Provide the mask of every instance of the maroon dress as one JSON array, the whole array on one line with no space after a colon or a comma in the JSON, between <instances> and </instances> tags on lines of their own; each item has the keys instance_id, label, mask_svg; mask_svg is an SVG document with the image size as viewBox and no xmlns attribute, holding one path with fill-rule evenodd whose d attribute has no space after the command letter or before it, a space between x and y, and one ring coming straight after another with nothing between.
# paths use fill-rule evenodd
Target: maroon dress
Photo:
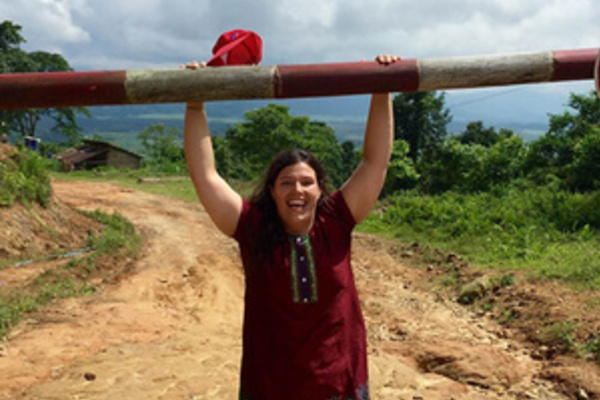
<instances>
[{"instance_id":1,"label":"maroon dress","mask_svg":"<svg viewBox=\"0 0 600 400\"><path fill-rule=\"evenodd\" d=\"M341 192L337 191L318 208L313 228L307 236L290 236L278 245L266 265L252 265L253 242L261 222L261 212L248 201L244 201L243 210L234 237L239 243L246 279L245 305L240 400L364 400L369 399L365 328L350 263L351 234L355 222Z\"/></svg>"}]
</instances>

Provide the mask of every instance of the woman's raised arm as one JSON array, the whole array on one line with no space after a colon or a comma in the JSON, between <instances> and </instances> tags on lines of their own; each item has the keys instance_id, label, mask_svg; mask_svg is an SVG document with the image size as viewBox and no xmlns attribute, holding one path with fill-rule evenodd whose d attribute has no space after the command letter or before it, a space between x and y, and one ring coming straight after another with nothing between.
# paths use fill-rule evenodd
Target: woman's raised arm
<instances>
[{"instance_id":1,"label":"woman's raised arm","mask_svg":"<svg viewBox=\"0 0 600 400\"><path fill-rule=\"evenodd\" d=\"M363 144L362 158L357 168L352 175L341 188L344 197L356 222L362 221L368 214L376 202L384 184L393 143L394 128L391 95L387 93L378 93L372 95ZM398 60L397 56L378 56L377 59L383 67Z\"/></svg>"},{"instance_id":2,"label":"woman's raised arm","mask_svg":"<svg viewBox=\"0 0 600 400\"><path fill-rule=\"evenodd\" d=\"M230 236L234 234L242 208L243 202L242 198L218 173L216 169L213 148L206 114L203 103L188 103L186 107L184 126L184 151L189 173L195 187L198 196L205 209L218 228L225 234Z\"/></svg>"}]
</instances>

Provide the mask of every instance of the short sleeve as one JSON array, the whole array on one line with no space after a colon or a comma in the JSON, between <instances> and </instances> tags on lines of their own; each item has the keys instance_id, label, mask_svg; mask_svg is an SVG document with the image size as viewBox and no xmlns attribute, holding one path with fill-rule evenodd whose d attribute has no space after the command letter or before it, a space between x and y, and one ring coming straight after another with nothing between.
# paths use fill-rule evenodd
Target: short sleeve
<instances>
[{"instance_id":1,"label":"short sleeve","mask_svg":"<svg viewBox=\"0 0 600 400\"><path fill-rule=\"evenodd\" d=\"M246 233L247 227L252 219L252 215L255 214L255 209L252 205L250 201L244 198L243 201L242 208L235 231L232 237L239 243L243 242L247 237Z\"/></svg>"},{"instance_id":2,"label":"short sleeve","mask_svg":"<svg viewBox=\"0 0 600 400\"><path fill-rule=\"evenodd\" d=\"M342 228L349 231L353 230L356 225L356 222L347 203L346 202L341 191L342 190L336 190L331 196L329 200L332 206L332 213L337 222L341 225Z\"/></svg>"}]
</instances>

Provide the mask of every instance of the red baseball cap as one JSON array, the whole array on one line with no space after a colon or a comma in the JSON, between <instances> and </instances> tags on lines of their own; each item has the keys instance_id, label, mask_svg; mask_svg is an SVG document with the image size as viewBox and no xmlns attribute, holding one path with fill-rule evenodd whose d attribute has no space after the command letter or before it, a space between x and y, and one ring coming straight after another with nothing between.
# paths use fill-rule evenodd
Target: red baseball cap
<instances>
[{"instance_id":1,"label":"red baseball cap","mask_svg":"<svg viewBox=\"0 0 600 400\"><path fill-rule=\"evenodd\" d=\"M262 40L260 36L254 32L247 30L235 29L224 33L219 37L212 50L213 56L206 65L213 66L237 65L252 64L258 64L262 57Z\"/></svg>"}]
</instances>

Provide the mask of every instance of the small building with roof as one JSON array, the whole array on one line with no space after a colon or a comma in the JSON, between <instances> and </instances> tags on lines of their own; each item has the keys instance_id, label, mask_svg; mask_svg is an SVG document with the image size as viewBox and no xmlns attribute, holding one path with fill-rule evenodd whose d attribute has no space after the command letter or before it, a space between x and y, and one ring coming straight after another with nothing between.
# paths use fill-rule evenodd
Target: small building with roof
<instances>
[{"instance_id":1,"label":"small building with roof","mask_svg":"<svg viewBox=\"0 0 600 400\"><path fill-rule=\"evenodd\" d=\"M63 170L67 171L82 170L91 170L100 167L108 167L130 169L139 169L141 166L142 157L130 151L121 148L110 143L97 140L83 139L83 145L63 151L54 157L62 162Z\"/></svg>"}]
</instances>

